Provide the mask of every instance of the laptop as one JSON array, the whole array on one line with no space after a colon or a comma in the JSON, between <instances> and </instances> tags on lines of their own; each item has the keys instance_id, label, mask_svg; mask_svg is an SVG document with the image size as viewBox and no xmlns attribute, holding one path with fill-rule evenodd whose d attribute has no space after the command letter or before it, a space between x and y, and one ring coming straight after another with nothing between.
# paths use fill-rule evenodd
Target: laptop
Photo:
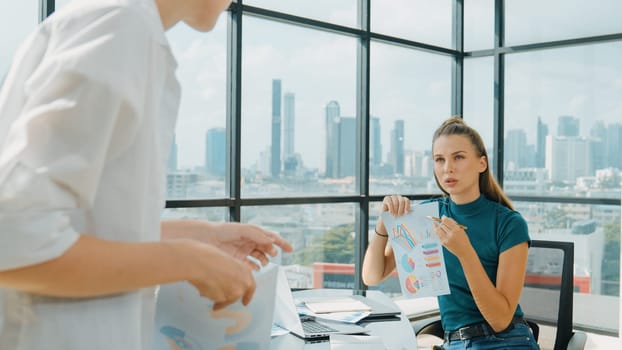
<instances>
[{"instance_id":1,"label":"laptop","mask_svg":"<svg viewBox=\"0 0 622 350\"><path fill-rule=\"evenodd\" d=\"M369 314L361 320L366 321L399 319L401 311L398 306L393 303L386 303L366 297L366 291L360 291L364 294L353 294L348 296L336 297L316 297L308 298L302 297L308 309L317 314L336 312L345 312L350 311L355 312L357 311Z\"/></svg>"},{"instance_id":2,"label":"laptop","mask_svg":"<svg viewBox=\"0 0 622 350\"><path fill-rule=\"evenodd\" d=\"M274 310L274 323L280 327L285 329L296 336L303 339L308 340L322 338L329 338L331 334L362 334L370 332L366 328L359 325L315 319L313 316L301 316L297 313L295 302L284 272L280 267L277 278L276 297L276 302Z\"/></svg>"},{"instance_id":3,"label":"laptop","mask_svg":"<svg viewBox=\"0 0 622 350\"><path fill-rule=\"evenodd\" d=\"M398 306L393 303L389 304L369 298L364 295L353 295L349 297L362 301L371 308L370 314L361 321L366 321L381 320L386 321L394 318L398 320L402 310Z\"/></svg>"}]
</instances>

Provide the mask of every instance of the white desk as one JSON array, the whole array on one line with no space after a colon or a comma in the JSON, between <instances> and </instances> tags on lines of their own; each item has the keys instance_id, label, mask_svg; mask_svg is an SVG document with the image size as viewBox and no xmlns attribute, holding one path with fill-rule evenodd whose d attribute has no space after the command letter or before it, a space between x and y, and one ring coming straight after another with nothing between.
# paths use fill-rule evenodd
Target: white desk
<instances>
[{"instance_id":1,"label":"white desk","mask_svg":"<svg viewBox=\"0 0 622 350\"><path fill-rule=\"evenodd\" d=\"M408 318L403 314L393 320L374 321L366 322L363 320L360 324L370 330L369 335L381 337L387 350L417 350L417 345L415 335ZM307 343L302 339L290 334L273 337L271 343L271 350L326 350L330 349L330 344L328 339L319 340L312 343ZM297 291L293 293L295 298L316 297L342 297L349 296L355 293L353 290L334 289L310 289L312 290ZM382 303L394 304L393 300L383 293L379 291L365 291L366 297ZM353 350L357 350L355 345L353 345Z\"/></svg>"}]
</instances>

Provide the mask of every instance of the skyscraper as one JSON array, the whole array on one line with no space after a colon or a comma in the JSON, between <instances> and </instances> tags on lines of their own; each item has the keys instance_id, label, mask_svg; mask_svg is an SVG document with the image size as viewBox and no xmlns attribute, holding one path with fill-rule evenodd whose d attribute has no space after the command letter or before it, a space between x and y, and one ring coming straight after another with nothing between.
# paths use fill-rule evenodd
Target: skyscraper
<instances>
[{"instance_id":1,"label":"skyscraper","mask_svg":"<svg viewBox=\"0 0 622 350\"><path fill-rule=\"evenodd\" d=\"M274 178L278 178L281 170L281 79L273 79L272 84L272 118L271 151L271 176Z\"/></svg>"},{"instance_id":2,"label":"skyscraper","mask_svg":"<svg viewBox=\"0 0 622 350\"><path fill-rule=\"evenodd\" d=\"M583 137L559 137L548 135L546 141L547 141L546 150L546 166L549 176L549 180L556 182L563 182L574 183L577 177L588 175L590 166L589 141Z\"/></svg>"},{"instance_id":3,"label":"skyscraper","mask_svg":"<svg viewBox=\"0 0 622 350\"><path fill-rule=\"evenodd\" d=\"M505 139L504 160L505 164L504 168L510 170L516 170L526 166L525 161L527 141L525 130L521 129L513 129L507 131L507 135Z\"/></svg>"},{"instance_id":4,"label":"skyscraper","mask_svg":"<svg viewBox=\"0 0 622 350\"><path fill-rule=\"evenodd\" d=\"M290 92L284 93L283 118L283 159L284 161L289 158L294 156L295 150L294 139L295 141L295 95Z\"/></svg>"},{"instance_id":5,"label":"skyscraper","mask_svg":"<svg viewBox=\"0 0 622 350\"><path fill-rule=\"evenodd\" d=\"M395 120L394 128L391 132L391 141L390 158L389 156L390 163L393 167L395 174L404 174L404 120Z\"/></svg>"},{"instance_id":6,"label":"skyscraper","mask_svg":"<svg viewBox=\"0 0 622 350\"><path fill-rule=\"evenodd\" d=\"M326 159L325 168L325 177L331 178L334 177L338 177L338 152L337 152L339 144L340 108L338 101L330 101L325 108L325 118L326 134L325 155Z\"/></svg>"},{"instance_id":7,"label":"skyscraper","mask_svg":"<svg viewBox=\"0 0 622 350\"><path fill-rule=\"evenodd\" d=\"M341 178L349 176L354 176L355 172L356 142L356 117L341 117L339 124L338 150L337 171L337 175Z\"/></svg>"},{"instance_id":8,"label":"skyscraper","mask_svg":"<svg viewBox=\"0 0 622 350\"><path fill-rule=\"evenodd\" d=\"M225 176L226 156L226 128L211 128L206 132L205 151L205 166L207 173L217 176Z\"/></svg>"},{"instance_id":9,"label":"skyscraper","mask_svg":"<svg viewBox=\"0 0 622 350\"><path fill-rule=\"evenodd\" d=\"M616 168L622 170L622 123L610 123L607 128L607 160L608 166Z\"/></svg>"},{"instance_id":10,"label":"skyscraper","mask_svg":"<svg viewBox=\"0 0 622 350\"><path fill-rule=\"evenodd\" d=\"M382 164L382 156L381 135L380 120L376 117L371 117L370 128L370 165L375 166Z\"/></svg>"},{"instance_id":11,"label":"skyscraper","mask_svg":"<svg viewBox=\"0 0 622 350\"><path fill-rule=\"evenodd\" d=\"M536 155L535 166L539 168L544 168L545 164L546 141L546 137L549 133L547 124L543 123L540 116L538 116L537 125Z\"/></svg>"},{"instance_id":12,"label":"skyscraper","mask_svg":"<svg viewBox=\"0 0 622 350\"><path fill-rule=\"evenodd\" d=\"M596 121L590 130L590 145L591 173L597 170L606 168L611 165L607 164L608 157L607 142L607 128L603 121Z\"/></svg>"},{"instance_id":13,"label":"skyscraper","mask_svg":"<svg viewBox=\"0 0 622 350\"><path fill-rule=\"evenodd\" d=\"M580 132L580 119L569 115L563 115L558 118L558 129L557 136L578 137Z\"/></svg>"}]
</instances>

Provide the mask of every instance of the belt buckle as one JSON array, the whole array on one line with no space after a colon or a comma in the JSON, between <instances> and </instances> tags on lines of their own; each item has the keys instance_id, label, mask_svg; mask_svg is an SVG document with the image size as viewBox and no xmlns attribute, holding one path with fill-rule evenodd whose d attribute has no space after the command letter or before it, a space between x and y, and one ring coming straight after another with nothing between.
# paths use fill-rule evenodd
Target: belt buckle
<instances>
[{"instance_id":1,"label":"belt buckle","mask_svg":"<svg viewBox=\"0 0 622 350\"><path fill-rule=\"evenodd\" d=\"M463 333L467 328L465 327L463 327L459 329L458 330L459 339L462 341L469 339L469 338L466 337Z\"/></svg>"}]
</instances>

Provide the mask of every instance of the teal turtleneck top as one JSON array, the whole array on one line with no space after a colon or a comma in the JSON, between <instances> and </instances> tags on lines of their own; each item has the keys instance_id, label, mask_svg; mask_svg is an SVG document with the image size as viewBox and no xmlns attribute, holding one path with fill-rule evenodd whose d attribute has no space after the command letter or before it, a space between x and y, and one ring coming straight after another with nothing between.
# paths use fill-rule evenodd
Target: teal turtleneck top
<instances>
[{"instance_id":1,"label":"teal turtleneck top","mask_svg":"<svg viewBox=\"0 0 622 350\"><path fill-rule=\"evenodd\" d=\"M475 201L465 204L456 204L448 197L433 199L439 203L439 217L444 215L452 218L457 222L468 227L466 231L471 243L492 283L496 285L496 278L499 259L499 255L506 250L523 242L531 243L526 222L519 213L510 209L499 203L487 199L483 194ZM443 248L444 259L446 264L449 284L451 293L438 297L442 325L445 331L452 331L471 324L486 322L477 307L458 258L445 248ZM514 316L523 316L522 309L518 305Z\"/></svg>"}]
</instances>

